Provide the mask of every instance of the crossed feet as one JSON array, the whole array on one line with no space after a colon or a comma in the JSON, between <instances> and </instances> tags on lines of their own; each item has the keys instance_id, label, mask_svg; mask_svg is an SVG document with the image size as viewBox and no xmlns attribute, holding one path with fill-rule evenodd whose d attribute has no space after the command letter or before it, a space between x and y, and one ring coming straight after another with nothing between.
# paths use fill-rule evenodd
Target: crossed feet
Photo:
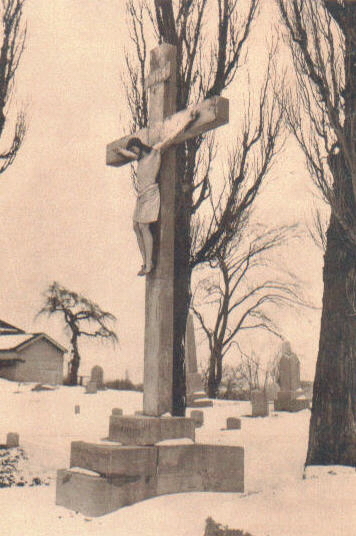
<instances>
[{"instance_id":1,"label":"crossed feet","mask_svg":"<svg viewBox=\"0 0 356 536\"><path fill-rule=\"evenodd\" d=\"M142 265L141 268L137 274L139 276L144 276L148 274L152 271L153 267L153 264L149 265Z\"/></svg>"}]
</instances>

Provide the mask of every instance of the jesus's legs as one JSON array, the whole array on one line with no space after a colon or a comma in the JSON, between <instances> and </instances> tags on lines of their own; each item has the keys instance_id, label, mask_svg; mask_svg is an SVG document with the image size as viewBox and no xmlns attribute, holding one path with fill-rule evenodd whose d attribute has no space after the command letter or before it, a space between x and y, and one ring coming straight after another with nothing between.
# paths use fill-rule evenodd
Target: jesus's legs
<instances>
[{"instance_id":1,"label":"jesus's legs","mask_svg":"<svg viewBox=\"0 0 356 536\"><path fill-rule=\"evenodd\" d=\"M149 223L142 223L134 222L133 226L136 236L139 248L142 256L143 262L143 266L138 275L144 275L148 273L152 270L153 266L152 262L153 242L153 238L150 230Z\"/></svg>"},{"instance_id":2,"label":"jesus's legs","mask_svg":"<svg viewBox=\"0 0 356 536\"><path fill-rule=\"evenodd\" d=\"M139 224L144 246L145 256L145 272L146 274L150 273L153 267L152 259L153 247L153 237L151 232L149 223L141 223Z\"/></svg>"},{"instance_id":3,"label":"jesus's legs","mask_svg":"<svg viewBox=\"0 0 356 536\"><path fill-rule=\"evenodd\" d=\"M146 255L144 242L141 230L140 225L139 223L134 221L133 226L133 228L135 232L139 248L142 257L143 263L142 271L145 268L146 264Z\"/></svg>"}]
</instances>

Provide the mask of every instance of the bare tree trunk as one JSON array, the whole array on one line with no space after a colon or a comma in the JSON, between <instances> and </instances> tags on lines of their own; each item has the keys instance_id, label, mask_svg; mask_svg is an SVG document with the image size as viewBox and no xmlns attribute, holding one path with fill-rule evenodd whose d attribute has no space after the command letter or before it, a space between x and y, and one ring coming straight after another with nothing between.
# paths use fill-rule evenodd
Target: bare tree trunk
<instances>
[{"instance_id":1,"label":"bare tree trunk","mask_svg":"<svg viewBox=\"0 0 356 536\"><path fill-rule=\"evenodd\" d=\"M216 357L215 352L212 352L210 356L207 387L208 393L207 393L209 398L215 398L217 389L216 382Z\"/></svg>"},{"instance_id":2,"label":"bare tree trunk","mask_svg":"<svg viewBox=\"0 0 356 536\"><path fill-rule=\"evenodd\" d=\"M223 363L222 354L222 349L216 346L215 346L210 356L208 376L208 394L209 398L216 398L217 396L219 387L221 383L222 377L222 361Z\"/></svg>"},{"instance_id":3,"label":"bare tree trunk","mask_svg":"<svg viewBox=\"0 0 356 536\"><path fill-rule=\"evenodd\" d=\"M355 286L356 270L356 252L343 238L343 231L332 216L327 234L327 243L323 276L324 284L323 309L317 366L314 387L312 415L310 425L309 444L306 465L330 465L337 464L355 466L356 460L356 314L350 302L348 291L351 281Z\"/></svg>"},{"instance_id":4,"label":"bare tree trunk","mask_svg":"<svg viewBox=\"0 0 356 536\"><path fill-rule=\"evenodd\" d=\"M78 373L80 362L80 356L78 346L78 334L74 331L71 338L72 352L72 358L70 362L69 384L75 386L78 384Z\"/></svg>"},{"instance_id":5,"label":"bare tree trunk","mask_svg":"<svg viewBox=\"0 0 356 536\"><path fill-rule=\"evenodd\" d=\"M173 349L174 353L173 362L173 415L178 416L184 416L186 403L186 387L185 374L186 370L185 361L185 345L186 325L189 309L191 296L190 289L191 270L190 265L190 252L191 246L190 227L192 200L191 190L186 191L183 187L185 172L183 164L184 162L184 146L177 147L177 166L179 179L176 188L176 196L175 243L174 282L174 345Z\"/></svg>"},{"instance_id":6,"label":"bare tree trunk","mask_svg":"<svg viewBox=\"0 0 356 536\"><path fill-rule=\"evenodd\" d=\"M335 464L355 466L356 462L356 246L349 239L345 231L332 215L327 235L327 239L323 277L324 281L323 310L322 315L319 349L314 387L312 415L310 425L309 442L306 465L321 464L330 465ZM341 26L345 39L345 115L344 134L350 149L349 154L355 156L356 70L356 35L355 31L356 7L350 1L343 7L329 2L327 6ZM348 215L355 215L355 186L350 168L345 165L345 155L340 151L337 155L329 156L329 163L334 179L334 192L343 216L344 222L352 228L356 221ZM340 20L335 9L343 16Z\"/></svg>"},{"instance_id":7,"label":"bare tree trunk","mask_svg":"<svg viewBox=\"0 0 356 536\"><path fill-rule=\"evenodd\" d=\"M216 360L216 396L219 387L221 383L222 377L222 353L221 348L220 348L217 353Z\"/></svg>"}]
</instances>

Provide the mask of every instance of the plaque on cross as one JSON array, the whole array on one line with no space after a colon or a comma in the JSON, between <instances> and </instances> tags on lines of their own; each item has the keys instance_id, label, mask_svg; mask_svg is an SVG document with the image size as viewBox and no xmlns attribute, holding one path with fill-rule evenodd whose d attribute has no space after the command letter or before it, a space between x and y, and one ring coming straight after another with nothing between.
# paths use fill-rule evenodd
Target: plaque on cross
<instances>
[{"instance_id":1,"label":"plaque on cross","mask_svg":"<svg viewBox=\"0 0 356 536\"><path fill-rule=\"evenodd\" d=\"M175 186L177 179L175 151L174 146L228 122L229 112L228 100L221 97L213 97L202 102L194 107L197 113L197 118L190 128L184 130L174 138L173 144L163 153L160 169L160 210L155 267L146 277L145 326L144 357L144 392L143 411L145 415L159 416L165 413L174 414L173 401L173 380L174 288ZM162 44L151 51L150 73L145 86L150 90L149 109L149 127L110 143L107 147L106 164L119 167L131 161L121 153L119 149L125 149L130 138L137 137L145 144L151 147L167 138L174 129L174 125L188 123L191 112L189 108L176 113L176 71L177 67L176 54L176 47L168 44Z\"/></svg>"}]
</instances>

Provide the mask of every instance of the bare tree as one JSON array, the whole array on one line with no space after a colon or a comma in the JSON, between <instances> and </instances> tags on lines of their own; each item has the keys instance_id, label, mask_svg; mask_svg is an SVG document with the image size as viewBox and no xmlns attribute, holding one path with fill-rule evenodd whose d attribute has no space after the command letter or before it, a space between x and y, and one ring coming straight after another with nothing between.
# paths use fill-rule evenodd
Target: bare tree
<instances>
[{"instance_id":1,"label":"bare tree","mask_svg":"<svg viewBox=\"0 0 356 536\"><path fill-rule=\"evenodd\" d=\"M248 389L246 389L246 383L245 379L241 374L238 366L234 366L228 365L224 362L223 369L223 373L218 395L225 399L238 399L236 398L244 399L248 397ZM206 380L207 378L209 369L207 367L206 374ZM207 380L204 385L207 390Z\"/></svg>"},{"instance_id":2,"label":"bare tree","mask_svg":"<svg viewBox=\"0 0 356 536\"><path fill-rule=\"evenodd\" d=\"M313 220L311 224L307 226L309 234L313 241L316 246L320 249L325 252L326 248L326 237L328 225L328 221L318 208L314 210L313 216Z\"/></svg>"},{"instance_id":3,"label":"bare tree","mask_svg":"<svg viewBox=\"0 0 356 536\"><path fill-rule=\"evenodd\" d=\"M6 125L11 116L11 99L13 91L15 75L18 69L21 57L24 50L26 35L26 27L23 23L23 7L26 0L2 0L1 11L2 37L0 55L0 138L4 134ZM9 148L0 154L0 173L3 173L13 162L20 148L23 141L26 129L24 113L18 112L14 133Z\"/></svg>"},{"instance_id":4,"label":"bare tree","mask_svg":"<svg viewBox=\"0 0 356 536\"><path fill-rule=\"evenodd\" d=\"M47 290L44 296L46 301L38 314L47 314L48 316L59 315L63 318L65 324L65 328L69 330L71 337L70 342L72 347L71 352L72 357L70 362L69 381L69 385L77 385L79 368L81 359L79 351L78 342L79 337L84 336L101 340L107 339L115 343L117 341L117 337L114 331L108 327L108 323L117 320L111 313L103 311L98 305L80 294L69 290L62 286L57 282L53 282Z\"/></svg>"},{"instance_id":5,"label":"bare tree","mask_svg":"<svg viewBox=\"0 0 356 536\"><path fill-rule=\"evenodd\" d=\"M261 275L256 275L263 265L264 271L268 263L267 252L282 245L294 229L292 226L266 232L258 236L249 245L248 250L242 250L240 239L230 241L223 254L219 253L216 263L209 263L217 271L219 277L209 276L199 281L194 292L191 307L208 341L209 349L208 396L215 398L222 378L223 366L223 360L226 355L236 343L238 336L246 330L262 329L281 337L279 330L272 319L272 315L268 311L272 305L277 306L301 303L297 295L297 289L294 283L277 279L261 279ZM257 374L258 370L254 365L253 369ZM249 378L249 385L254 382ZM243 367L244 372L249 368ZM242 229L246 233L246 226Z\"/></svg>"},{"instance_id":6,"label":"bare tree","mask_svg":"<svg viewBox=\"0 0 356 536\"><path fill-rule=\"evenodd\" d=\"M265 390L266 388L269 376L269 372L267 368L263 367L261 361L260 357L256 355L253 351L249 354L243 352L240 347L241 356L239 365L237 369L239 373L244 380L248 387L250 395L253 390Z\"/></svg>"},{"instance_id":7,"label":"bare tree","mask_svg":"<svg viewBox=\"0 0 356 536\"><path fill-rule=\"evenodd\" d=\"M288 112L289 124L304 152L311 174L331 209L331 216L327 232L323 274L324 284L323 306L308 447L306 464L356 464L356 276L356 57L356 3L350 0L277 0L286 28L298 83L297 103Z\"/></svg>"},{"instance_id":8,"label":"bare tree","mask_svg":"<svg viewBox=\"0 0 356 536\"><path fill-rule=\"evenodd\" d=\"M184 415L185 385L184 345L186 321L191 297L190 285L192 270L201 263L217 258L218 254L232 238L244 214L251 206L268 171L276 151L282 123L282 113L276 99L269 99L274 90L272 52L257 107L257 117L252 118L256 103L247 102L245 119L239 140L238 149L231 154L227 172L226 189L219 195L221 203L215 204L211 176L211 165L216 149L210 137L200 136L177 146L177 164L179 180L176 191L176 247L174 300L176 305L174 323L174 375L173 410L176 415ZM133 47L135 51L134 58L127 53L126 62L128 75L126 88L129 107L133 118L132 128L148 126L148 96L144 84L144 78L147 71L147 43L150 37L159 42L166 42L177 46L177 111L193 103L215 95L220 95L234 80L241 64L245 61L246 43L258 11L259 0L247 0L244 4L234 0L181 0L174 2L170 0L126 0ZM210 203L210 223L202 226L201 207Z\"/></svg>"}]
</instances>

